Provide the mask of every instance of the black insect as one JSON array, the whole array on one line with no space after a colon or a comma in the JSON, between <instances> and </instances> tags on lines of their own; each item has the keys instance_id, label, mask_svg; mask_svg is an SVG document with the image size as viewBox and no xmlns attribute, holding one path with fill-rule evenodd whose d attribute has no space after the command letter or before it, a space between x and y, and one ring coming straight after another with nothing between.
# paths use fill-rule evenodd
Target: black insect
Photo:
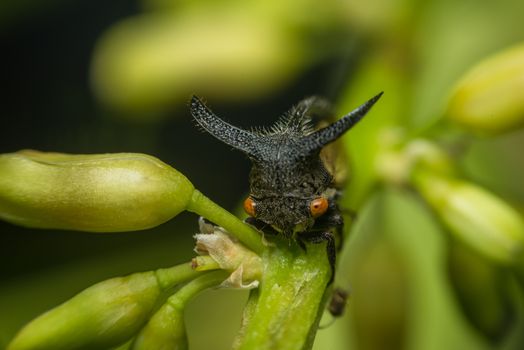
<instances>
[{"instance_id":1,"label":"black insect","mask_svg":"<svg viewBox=\"0 0 524 350\"><path fill-rule=\"evenodd\" d=\"M200 126L219 140L245 153L253 163L250 175L250 193L243 205L250 218L246 221L267 233L271 233L295 240L305 251L305 242L318 243L327 242L326 249L332 271L331 282L333 278L336 259L335 234L340 234L343 223L342 217L336 202L338 191L331 165L321 154L323 148L338 138L358 122L370 109L381 96L380 93L339 120L317 131L312 124L312 118L324 119L330 116L330 107L326 100L314 97L303 100L270 128L250 131L238 128L217 117L194 95L191 101L191 113Z\"/></svg>"}]
</instances>

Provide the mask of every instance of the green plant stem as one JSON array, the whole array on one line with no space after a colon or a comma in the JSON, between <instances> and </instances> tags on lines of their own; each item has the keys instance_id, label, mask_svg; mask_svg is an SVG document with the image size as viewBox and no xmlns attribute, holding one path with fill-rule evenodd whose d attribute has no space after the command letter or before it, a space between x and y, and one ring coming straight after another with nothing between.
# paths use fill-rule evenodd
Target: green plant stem
<instances>
[{"instance_id":1,"label":"green plant stem","mask_svg":"<svg viewBox=\"0 0 524 350\"><path fill-rule=\"evenodd\" d=\"M171 288L180 283L183 283L198 276L203 273L192 268L192 262L187 262L185 263L168 268L162 268L155 271L155 275L156 275L159 286L162 290L166 290Z\"/></svg>"},{"instance_id":2,"label":"green plant stem","mask_svg":"<svg viewBox=\"0 0 524 350\"><path fill-rule=\"evenodd\" d=\"M256 253L260 255L265 249L261 239L261 235L254 229L243 222L235 216L215 203L204 195L199 191L195 189L191 199L187 208L187 210L202 216L216 224L222 227L238 239L249 248Z\"/></svg>"},{"instance_id":3,"label":"green plant stem","mask_svg":"<svg viewBox=\"0 0 524 350\"><path fill-rule=\"evenodd\" d=\"M149 320L147 324L143 327L133 342L131 349L136 350L163 349L188 349L187 337L184 322L184 310L188 302L199 293L208 288L219 285L227 276L227 272L223 271L214 271L205 273L189 282L168 298L167 300Z\"/></svg>"},{"instance_id":4,"label":"green plant stem","mask_svg":"<svg viewBox=\"0 0 524 350\"><path fill-rule=\"evenodd\" d=\"M324 296L331 272L326 256L325 245L309 245L306 253L296 246L289 247L287 241L278 243L276 247L266 250L263 256L265 272L258 290L253 291L244 313L244 318L242 328L234 344L234 349L310 349L312 345L320 317L325 305L325 300Z\"/></svg>"},{"instance_id":5,"label":"green plant stem","mask_svg":"<svg viewBox=\"0 0 524 350\"><path fill-rule=\"evenodd\" d=\"M214 271L205 273L202 275L189 282L174 294L168 298L167 303L177 310L183 310L188 302L190 300L196 296L196 295L204 290L214 286L218 286L223 281L227 278L228 274L226 271L221 270L219 271Z\"/></svg>"},{"instance_id":6,"label":"green plant stem","mask_svg":"<svg viewBox=\"0 0 524 350\"><path fill-rule=\"evenodd\" d=\"M210 256L196 256L196 257L192 259L192 263L193 267L196 271L205 271L221 269L219 263Z\"/></svg>"}]
</instances>

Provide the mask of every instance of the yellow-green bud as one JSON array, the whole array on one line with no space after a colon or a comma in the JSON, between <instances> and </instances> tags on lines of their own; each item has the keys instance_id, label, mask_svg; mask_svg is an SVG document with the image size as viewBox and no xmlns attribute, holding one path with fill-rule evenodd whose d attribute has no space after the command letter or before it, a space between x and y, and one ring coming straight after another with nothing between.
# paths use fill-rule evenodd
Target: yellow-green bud
<instances>
[{"instance_id":1,"label":"yellow-green bud","mask_svg":"<svg viewBox=\"0 0 524 350\"><path fill-rule=\"evenodd\" d=\"M524 44L502 52L481 62L470 70L457 84L449 102L447 113L449 119L473 131L484 133L495 133L509 131L524 124Z\"/></svg>"},{"instance_id":2,"label":"yellow-green bud","mask_svg":"<svg viewBox=\"0 0 524 350\"><path fill-rule=\"evenodd\" d=\"M187 339L184 321L184 309L188 302L199 293L208 288L219 285L227 275L224 271L217 271L208 273L193 280L184 286L168 299L166 303L151 317L146 326L142 329L133 342L131 350L147 350L151 349L166 350L180 350L187 349Z\"/></svg>"},{"instance_id":3,"label":"yellow-green bud","mask_svg":"<svg viewBox=\"0 0 524 350\"><path fill-rule=\"evenodd\" d=\"M24 150L14 153L0 155L0 218L13 223L30 227L67 229L96 232L111 232L140 230L156 226L172 218L185 209L191 199L194 188L187 178L176 170L154 157L142 154L128 153L90 155L74 155Z\"/></svg>"},{"instance_id":4,"label":"yellow-green bud","mask_svg":"<svg viewBox=\"0 0 524 350\"><path fill-rule=\"evenodd\" d=\"M457 237L483 255L494 260L504 264L514 264L522 255L524 248L524 222L519 213L502 200L479 186L419 169L414 176L415 184L422 195L443 221Z\"/></svg>"},{"instance_id":5,"label":"yellow-green bud","mask_svg":"<svg viewBox=\"0 0 524 350\"><path fill-rule=\"evenodd\" d=\"M404 185L410 181L411 175L415 168L422 166L436 172L450 174L454 171L450 157L435 143L425 139L415 139L406 144L402 144L399 138L399 133L398 129L386 129L382 134L381 140L383 144L383 149L377 156L375 162L375 169L376 173L384 182L400 186Z\"/></svg>"},{"instance_id":6,"label":"yellow-green bud","mask_svg":"<svg viewBox=\"0 0 524 350\"><path fill-rule=\"evenodd\" d=\"M170 303L166 303L161 307L149 321L136 338L131 348L133 350L147 350L151 349L164 350L183 350L188 348L187 336L184 321L184 314L183 309L173 307Z\"/></svg>"},{"instance_id":7,"label":"yellow-green bud","mask_svg":"<svg viewBox=\"0 0 524 350\"><path fill-rule=\"evenodd\" d=\"M189 95L195 91L209 98L236 99L255 96L274 89L290 79L306 58L298 41L290 40L290 36L277 25L273 25L259 16L253 16L243 11L231 11L222 6L199 6L192 11L180 12L175 16L171 13L151 13L122 21L106 32L95 49L92 68L92 79L95 92L102 101L112 107L132 112L163 109L167 105L184 103Z\"/></svg>"},{"instance_id":8,"label":"yellow-green bud","mask_svg":"<svg viewBox=\"0 0 524 350\"><path fill-rule=\"evenodd\" d=\"M7 350L62 350L94 348L108 348L123 343L139 330L147 320L159 298L161 291L154 272L145 272L131 275L127 277L114 278L97 284L85 290L63 304L51 310L32 321L21 330L10 344Z\"/></svg>"}]
</instances>

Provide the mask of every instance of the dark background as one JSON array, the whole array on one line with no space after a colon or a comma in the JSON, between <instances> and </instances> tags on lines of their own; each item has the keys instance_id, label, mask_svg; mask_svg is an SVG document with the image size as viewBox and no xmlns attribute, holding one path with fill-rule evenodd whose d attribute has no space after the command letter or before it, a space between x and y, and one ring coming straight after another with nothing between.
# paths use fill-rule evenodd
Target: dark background
<instances>
[{"instance_id":1,"label":"dark background","mask_svg":"<svg viewBox=\"0 0 524 350\"><path fill-rule=\"evenodd\" d=\"M16 18L6 24L0 32L1 51L0 62L2 81L5 89L2 95L0 139L0 152L7 153L22 149L75 153L139 152L154 155L181 171L203 192L227 208L233 208L247 188L247 178L249 163L242 154L232 151L198 129L191 120L187 109L178 108L167 112L173 116L166 121L150 124L112 117L94 98L90 87L89 74L91 55L96 41L109 26L119 20L139 12L135 1L91 1L60 2L59 6L38 10ZM196 229L196 217L184 214L158 228L137 232L110 234L94 234L22 228L0 221L0 275L3 280L87 256L110 254L114 251L140 246L147 242L165 240L173 245L172 232L181 225L188 228L188 235L176 237L185 245L192 245L191 233ZM333 60L311 68L285 91L246 105L213 105L214 111L238 126L266 125L274 120L302 97L314 94L333 95L333 71L347 70L343 63Z\"/></svg>"}]
</instances>

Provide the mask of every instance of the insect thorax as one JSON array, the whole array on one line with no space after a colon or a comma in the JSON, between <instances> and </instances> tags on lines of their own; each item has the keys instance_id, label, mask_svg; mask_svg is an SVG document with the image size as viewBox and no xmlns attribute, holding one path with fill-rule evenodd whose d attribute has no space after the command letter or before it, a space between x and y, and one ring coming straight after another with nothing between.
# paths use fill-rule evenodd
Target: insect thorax
<instances>
[{"instance_id":1,"label":"insect thorax","mask_svg":"<svg viewBox=\"0 0 524 350\"><path fill-rule=\"evenodd\" d=\"M318 154L305 157L296 157L292 154L284 152L281 147L279 157L262 161L254 159L250 175L250 195L257 201L257 218L279 229L288 233L298 225L310 226L313 222L309 212L309 204L312 199L320 195L329 188L333 178L326 169Z\"/></svg>"}]
</instances>

